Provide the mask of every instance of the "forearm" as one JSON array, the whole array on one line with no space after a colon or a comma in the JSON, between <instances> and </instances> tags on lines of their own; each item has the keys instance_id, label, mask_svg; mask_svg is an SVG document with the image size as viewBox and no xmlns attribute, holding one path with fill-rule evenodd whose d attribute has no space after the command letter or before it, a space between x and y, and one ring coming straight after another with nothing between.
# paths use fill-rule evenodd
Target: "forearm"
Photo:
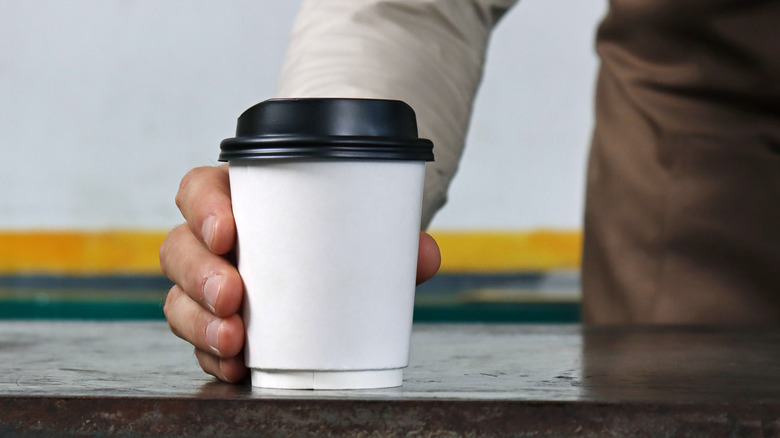
<instances>
[{"instance_id":1,"label":"forearm","mask_svg":"<svg viewBox=\"0 0 780 438\"><path fill-rule=\"evenodd\" d=\"M445 202L447 188L456 170L462 152L474 97L482 75L482 67L490 31L500 17L516 0L312 0L304 3L295 24L282 71L278 92L278 97L350 97L400 99L408 103L416 110L421 136L433 140L436 161L427 167L422 224L426 228L433 215Z\"/></svg>"}]
</instances>

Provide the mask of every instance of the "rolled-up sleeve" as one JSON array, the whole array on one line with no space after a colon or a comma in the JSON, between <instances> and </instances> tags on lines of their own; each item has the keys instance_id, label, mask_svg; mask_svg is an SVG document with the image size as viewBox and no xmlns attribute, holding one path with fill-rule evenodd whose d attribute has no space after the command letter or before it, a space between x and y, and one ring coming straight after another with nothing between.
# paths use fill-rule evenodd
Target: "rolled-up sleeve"
<instances>
[{"instance_id":1,"label":"rolled-up sleeve","mask_svg":"<svg viewBox=\"0 0 780 438\"><path fill-rule=\"evenodd\" d=\"M517 0L308 0L302 6L293 29L281 75L277 93L278 97L344 97L398 99L408 102L417 113L420 135L434 141L435 161L427 166L423 205L422 227L426 228L437 210L446 202L447 189L457 168L463 148L475 94L481 78L486 49L491 30L502 16Z\"/></svg>"}]
</instances>

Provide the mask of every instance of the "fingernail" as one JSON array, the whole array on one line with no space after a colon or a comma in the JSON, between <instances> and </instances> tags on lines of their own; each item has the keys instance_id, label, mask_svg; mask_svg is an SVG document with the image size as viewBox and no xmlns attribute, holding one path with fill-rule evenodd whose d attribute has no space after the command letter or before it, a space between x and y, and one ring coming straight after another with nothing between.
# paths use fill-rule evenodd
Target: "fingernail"
<instances>
[{"instance_id":1,"label":"fingernail","mask_svg":"<svg viewBox=\"0 0 780 438\"><path fill-rule=\"evenodd\" d=\"M209 249L211 249L215 226L216 224L216 216L210 214L203 223L202 228L202 236L204 240Z\"/></svg>"},{"instance_id":2,"label":"fingernail","mask_svg":"<svg viewBox=\"0 0 780 438\"><path fill-rule=\"evenodd\" d=\"M219 353L219 334L221 327L222 323L222 319L215 319L207 326L206 331L206 340L209 345L214 351L215 353Z\"/></svg>"},{"instance_id":3,"label":"fingernail","mask_svg":"<svg viewBox=\"0 0 780 438\"><path fill-rule=\"evenodd\" d=\"M221 283L222 279L221 275L213 275L205 281L203 289L204 301L208 308L214 313L217 299L221 288Z\"/></svg>"}]
</instances>

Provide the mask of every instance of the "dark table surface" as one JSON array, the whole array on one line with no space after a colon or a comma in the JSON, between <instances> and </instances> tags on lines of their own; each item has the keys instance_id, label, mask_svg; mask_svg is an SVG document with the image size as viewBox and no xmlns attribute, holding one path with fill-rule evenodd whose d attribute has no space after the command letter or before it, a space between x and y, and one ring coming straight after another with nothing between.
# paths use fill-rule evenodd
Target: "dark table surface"
<instances>
[{"instance_id":1,"label":"dark table surface","mask_svg":"<svg viewBox=\"0 0 780 438\"><path fill-rule=\"evenodd\" d=\"M411 362L403 387L383 390L327 391L263 390L217 382L200 371L190 347L169 333L164 322L1 322L0 327L0 436L445 436L780 436L780 328L727 329L614 327L585 329L577 325L541 326L517 325L417 325L413 333Z\"/></svg>"}]
</instances>

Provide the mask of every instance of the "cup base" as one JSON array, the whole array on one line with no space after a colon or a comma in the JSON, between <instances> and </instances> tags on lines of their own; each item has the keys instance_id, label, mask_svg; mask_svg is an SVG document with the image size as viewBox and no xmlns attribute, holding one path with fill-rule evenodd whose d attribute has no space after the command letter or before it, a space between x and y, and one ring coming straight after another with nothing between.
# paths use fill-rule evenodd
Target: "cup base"
<instances>
[{"instance_id":1,"label":"cup base","mask_svg":"<svg viewBox=\"0 0 780 438\"><path fill-rule=\"evenodd\" d=\"M402 385L403 377L403 368L397 369L350 371L299 371L251 369L251 382L253 387L281 389L311 389L315 390L326 389L368 389L397 387Z\"/></svg>"}]
</instances>

